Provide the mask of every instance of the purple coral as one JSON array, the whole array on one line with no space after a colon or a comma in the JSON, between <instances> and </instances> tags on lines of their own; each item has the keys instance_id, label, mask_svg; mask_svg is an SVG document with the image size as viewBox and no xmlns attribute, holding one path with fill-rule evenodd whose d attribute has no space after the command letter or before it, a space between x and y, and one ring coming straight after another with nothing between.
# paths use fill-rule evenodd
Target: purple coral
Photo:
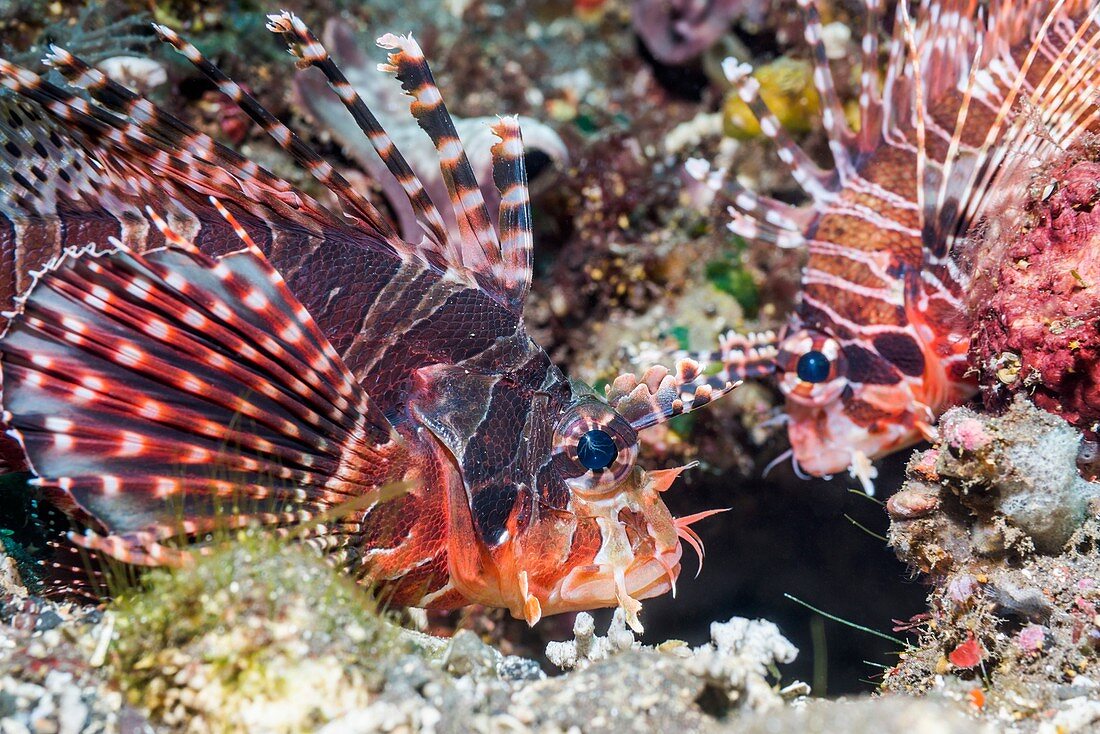
<instances>
[{"instance_id":1,"label":"purple coral","mask_svg":"<svg viewBox=\"0 0 1100 734\"><path fill-rule=\"evenodd\" d=\"M733 20L750 9L751 0L634 0L632 18L635 31L655 58L667 64L682 64L700 55L728 31Z\"/></svg>"}]
</instances>

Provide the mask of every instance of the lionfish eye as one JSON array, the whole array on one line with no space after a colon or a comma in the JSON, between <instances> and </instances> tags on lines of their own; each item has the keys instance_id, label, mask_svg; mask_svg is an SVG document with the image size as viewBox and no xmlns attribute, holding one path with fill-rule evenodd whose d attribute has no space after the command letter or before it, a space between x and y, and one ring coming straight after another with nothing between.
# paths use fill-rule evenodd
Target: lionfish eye
<instances>
[{"instance_id":1,"label":"lionfish eye","mask_svg":"<svg viewBox=\"0 0 1100 734\"><path fill-rule=\"evenodd\" d=\"M618 455L618 449L613 438L605 430L593 429L582 435L577 445L577 458L584 467L592 471L600 471L606 469L614 462Z\"/></svg>"},{"instance_id":2,"label":"lionfish eye","mask_svg":"<svg viewBox=\"0 0 1100 734\"><path fill-rule=\"evenodd\" d=\"M830 359L820 351L812 350L802 355L797 362L796 372L799 379L809 383L820 383L826 381L830 374Z\"/></svg>"}]
</instances>

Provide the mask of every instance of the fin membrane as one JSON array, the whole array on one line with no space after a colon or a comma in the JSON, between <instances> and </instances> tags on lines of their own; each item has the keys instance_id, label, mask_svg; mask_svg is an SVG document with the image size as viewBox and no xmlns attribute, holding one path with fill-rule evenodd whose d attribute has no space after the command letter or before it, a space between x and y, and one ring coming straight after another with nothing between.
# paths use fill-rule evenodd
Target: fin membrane
<instances>
[{"instance_id":1,"label":"fin membrane","mask_svg":"<svg viewBox=\"0 0 1100 734\"><path fill-rule=\"evenodd\" d=\"M399 448L389 424L361 390L309 316L254 245L217 259L208 258L167 230L166 237L178 245L140 255L126 249L69 251L40 274L0 343L6 418L43 486L64 492L111 533L87 544L131 563L160 563L166 551L158 541L201 533L219 525L298 523L382 484L383 457Z\"/></svg>"}]
</instances>

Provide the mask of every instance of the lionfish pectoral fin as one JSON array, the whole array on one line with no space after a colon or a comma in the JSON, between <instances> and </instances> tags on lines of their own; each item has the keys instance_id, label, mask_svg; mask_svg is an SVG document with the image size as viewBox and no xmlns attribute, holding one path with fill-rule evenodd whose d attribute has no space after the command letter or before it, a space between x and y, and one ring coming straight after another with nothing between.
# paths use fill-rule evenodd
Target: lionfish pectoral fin
<instances>
[{"instance_id":1,"label":"lionfish pectoral fin","mask_svg":"<svg viewBox=\"0 0 1100 734\"><path fill-rule=\"evenodd\" d=\"M722 336L718 351L706 354L675 350L663 355L647 353L644 358L649 362L670 362L676 365L675 374L660 366L651 367L639 378L631 374L619 375L608 388L607 400L639 430L703 406L737 387L745 380L762 378L774 373L778 339L774 330L746 335L729 332Z\"/></svg>"},{"instance_id":2,"label":"lionfish pectoral fin","mask_svg":"<svg viewBox=\"0 0 1100 734\"><path fill-rule=\"evenodd\" d=\"M340 228L345 225L306 194L155 106L149 100L134 94L65 50L53 46L45 61L75 85L87 90L94 102L53 84L27 70L0 59L0 84L20 96L31 109L20 113L18 126L49 127L47 151L58 149L69 163L54 174L48 165L42 170L51 187L64 186L70 214L90 220L89 227L100 231L112 223L101 216L105 210L117 223L113 230L129 244L146 246L147 242L141 207L148 204L193 219L203 207L201 195L215 195L232 201L264 222L291 222L314 231L319 226ZM44 214L54 214L48 196L36 196L33 204ZM34 166L36 154L19 158Z\"/></svg>"},{"instance_id":3,"label":"lionfish pectoral fin","mask_svg":"<svg viewBox=\"0 0 1100 734\"><path fill-rule=\"evenodd\" d=\"M154 217L170 247L139 255L120 246L102 253L90 248L68 251L37 276L0 341L6 419L22 445L41 486L67 494L105 530L74 541L138 564L183 562L166 541L248 524L279 525L298 523L384 484L383 463L401 448L387 419L372 404L304 308L231 217L230 223L245 239L246 248L216 259L207 257Z\"/></svg>"},{"instance_id":4,"label":"lionfish pectoral fin","mask_svg":"<svg viewBox=\"0 0 1100 734\"><path fill-rule=\"evenodd\" d=\"M241 193L255 199L269 198L297 209L305 203L291 185L256 165L239 153L221 144L172 115L156 107L147 99L109 78L102 72L68 51L52 44L43 62L56 70L73 86L83 89L107 110L122 117L113 119L99 112L99 119L112 120L124 144L138 151L144 146L155 146L166 151L177 150L186 151L185 155L175 157L171 173L185 180L200 172L187 165L188 159L204 171L205 185L225 197ZM163 159L156 163L162 165L168 161Z\"/></svg>"}]
</instances>

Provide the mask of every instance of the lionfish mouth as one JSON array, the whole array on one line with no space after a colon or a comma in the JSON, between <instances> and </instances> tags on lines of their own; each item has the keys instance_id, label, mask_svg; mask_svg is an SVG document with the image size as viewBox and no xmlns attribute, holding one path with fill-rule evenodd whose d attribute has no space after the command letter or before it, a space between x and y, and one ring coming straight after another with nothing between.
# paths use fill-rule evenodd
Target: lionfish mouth
<instances>
[{"instance_id":1,"label":"lionfish mouth","mask_svg":"<svg viewBox=\"0 0 1100 734\"><path fill-rule=\"evenodd\" d=\"M550 613L572 611L599 606L618 606L625 611L627 624L640 633L643 628L638 618L642 600L672 592L675 597L685 544L695 551L699 560L696 576L701 571L705 555L704 542L692 527L695 523L727 510L714 509L676 518L668 513L659 497L689 465L672 469L649 472L643 481L642 506L625 516L617 512L618 523L609 523L605 517L599 520L604 539L603 546L592 563L572 569L550 594L543 608Z\"/></svg>"}]
</instances>

